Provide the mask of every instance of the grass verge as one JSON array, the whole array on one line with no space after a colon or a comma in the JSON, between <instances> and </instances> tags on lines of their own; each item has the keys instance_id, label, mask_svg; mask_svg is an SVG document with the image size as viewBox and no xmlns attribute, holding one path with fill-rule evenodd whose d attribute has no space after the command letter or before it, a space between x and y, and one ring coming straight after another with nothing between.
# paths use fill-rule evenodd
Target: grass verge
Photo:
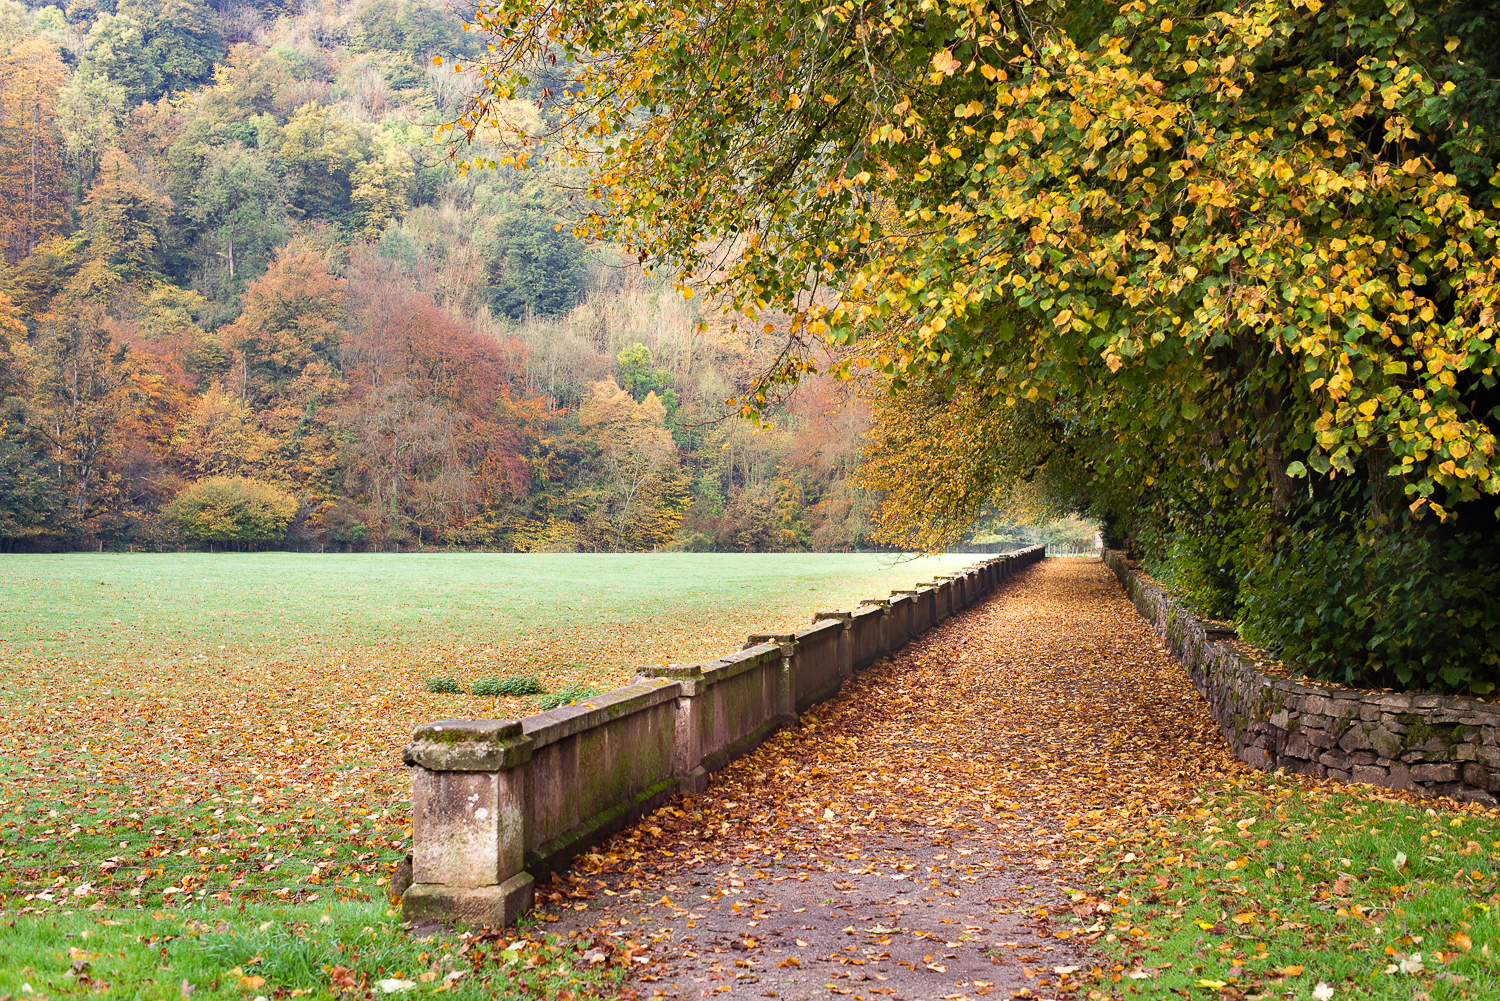
<instances>
[{"instance_id":1,"label":"grass verge","mask_svg":"<svg viewBox=\"0 0 1500 1001\"><path fill-rule=\"evenodd\" d=\"M1085 859L1094 893L1077 892L1054 934L1094 942L1111 961L1098 969L1090 997L1363 998L1414 1000L1500 998L1500 900L1495 859L1500 846L1500 817L1490 810L1417 800L1389 791L1254 773L1202 792L1173 820L1140 826L1132 838L1104 838Z\"/></svg>"},{"instance_id":2,"label":"grass verge","mask_svg":"<svg viewBox=\"0 0 1500 1001\"><path fill-rule=\"evenodd\" d=\"M541 933L528 926L502 934L442 933L422 940L407 933L397 912L382 902L335 901L297 905L256 905L239 908L188 906L158 910L85 910L18 915L0 928L0 996L35 1001L90 992L118 998L240 998L414 997L437 993L453 998L617 998L633 993L619 984L632 953L625 937L569 938Z\"/></svg>"}]
</instances>

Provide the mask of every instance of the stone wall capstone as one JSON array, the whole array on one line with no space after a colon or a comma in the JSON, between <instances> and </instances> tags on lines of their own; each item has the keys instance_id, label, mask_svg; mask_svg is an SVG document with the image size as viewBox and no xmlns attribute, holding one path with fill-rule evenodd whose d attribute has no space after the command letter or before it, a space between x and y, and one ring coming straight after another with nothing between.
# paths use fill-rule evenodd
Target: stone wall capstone
<instances>
[{"instance_id":1,"label":"stone wall capstone","mask_svg":"<svg viewBox=\"0 0 1500 1001\"><path fill-rule=\"evenodd\" d=\"M1338 779L1497 806L1500 786L1500 707L1471 698L1323 688L1262 673L1161 587L1135 570L1122 553L1105 549L1103 557L1142 616L1153 624L1207 703L1235 754L1254 767Z\"/></svg>"}]
</instances>

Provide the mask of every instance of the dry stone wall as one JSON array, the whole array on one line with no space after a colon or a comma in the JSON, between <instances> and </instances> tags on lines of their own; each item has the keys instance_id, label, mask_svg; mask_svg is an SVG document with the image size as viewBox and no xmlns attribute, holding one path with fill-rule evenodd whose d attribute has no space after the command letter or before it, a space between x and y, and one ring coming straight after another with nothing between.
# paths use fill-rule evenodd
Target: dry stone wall
<instances>
[{"instance_id":1,"label":"dry stone wall","mask_svg":"<svg viewBox=\"0 0 1500 1001\"><path fill-rule=\"evenodd\" d=\"M1500 707L1470 698L1322 688L1265 674L1238 653L1233 643L1219 636L1161 588L1134 569L1122 553L1106 550L1103 557L1143 617L1153 623L1202 695L1239 758L1258 768L1308 774L1496 805L1500 786Z\"/></svg>"},{"instance_id":2,"label":"dry stone wall","mask_svg":"<svg viewBox=\"0 0 1500 1001\"><path fill-rule=\"evenodd\" d=\"M631 684L586 701L517 720L444 719L419 727L403 752L413 782L413 843L410 884L401 899L405 918L415 921L461 921L473 925L506 925L531 906L533 882L680 792L701 793L711 773L752 749L811 706L837 693L844 681L986 595L1017 570L1044 557L1042 546L985 560L960 573L885 598L867 600L854 612L820 613L809 627L791 633L751 635L744 649L704 664L642 668Z\"/></svg>"}]
</instances>

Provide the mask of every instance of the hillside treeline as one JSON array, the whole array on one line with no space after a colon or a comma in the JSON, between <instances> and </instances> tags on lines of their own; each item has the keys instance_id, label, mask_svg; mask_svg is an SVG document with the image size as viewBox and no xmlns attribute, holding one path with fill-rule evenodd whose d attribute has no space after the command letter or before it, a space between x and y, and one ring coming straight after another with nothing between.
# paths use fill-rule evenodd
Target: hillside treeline
<instances>
[{"instance_id":1,"label":"hillside treeline","mask_svg":"<svg viewBox=\"0 0 1500 1001\"><path fill-rule=\"evenodd\" d=\"M574 239L566 176L508 171L459 174L431 143L432 126L464 98L462 78L433 64L475 54L477 43L452 13L408 0L364 0L308 6L192 0L77 0L65 9L0 0L0 544L6 547L243 545L265 539L344 548L460 546L563 550L850 548L862 542L866 501L850 479L867 417L824 386L805 387L762 432L723 418L725 401L751 383L776 345L730 327L624 260ZM519 124L543 122L549 93L541 82L505 107Z\"/></svg>"}]
</instances>

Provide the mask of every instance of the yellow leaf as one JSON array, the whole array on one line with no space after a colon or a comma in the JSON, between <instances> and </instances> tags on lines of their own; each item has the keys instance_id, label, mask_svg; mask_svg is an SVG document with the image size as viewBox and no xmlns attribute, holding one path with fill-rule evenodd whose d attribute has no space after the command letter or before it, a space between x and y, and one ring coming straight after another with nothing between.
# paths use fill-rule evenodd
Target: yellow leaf
<instances>
[{"instance_id":1,"label":"yellow leaf","mask_svg":"<svg viewBox=\"0 0 1500 1001\"><path fill-rule=\"evenodd\" d=\"M239 981L239 985L248 989L257 989L265 984L265 978L260 976L242 976Z\"/></svg>"},{"instance_id":2,"label":"yellow leaf","mask_svg":"<svg viewBox=\"0 0 1500 1001\"><path fill-rule=\"evenodd\" d=\"M1473 947L1472 939L1465 932L1457 932L1450 937L1450 942L1459 948L1464 951L1470 951Z\"/></svg>"},{"instance_id":3,"label":"yellow leaf","mask_svg":"<svg viewBox=\"0 0 1500 1001\"><path fill-rule=\"evenodd\" d=\"M1278 971L1282 976L1291 977L1300 976L1303 972L1303 966L1294 964L1282 968Z\"/></svg>"},{"instance_id":4,"label":"yellow leaf","mask_svg":"<svg viewBox=\"0 0 1500 1001\"><path fill-rule=\"evenodd\" d=\"M1249 923L1254 920L1255 916L1254 912L1246 912L1237 913L1232 920L1237 924L1244 925Z\"/></svg>"}]
</instances>

